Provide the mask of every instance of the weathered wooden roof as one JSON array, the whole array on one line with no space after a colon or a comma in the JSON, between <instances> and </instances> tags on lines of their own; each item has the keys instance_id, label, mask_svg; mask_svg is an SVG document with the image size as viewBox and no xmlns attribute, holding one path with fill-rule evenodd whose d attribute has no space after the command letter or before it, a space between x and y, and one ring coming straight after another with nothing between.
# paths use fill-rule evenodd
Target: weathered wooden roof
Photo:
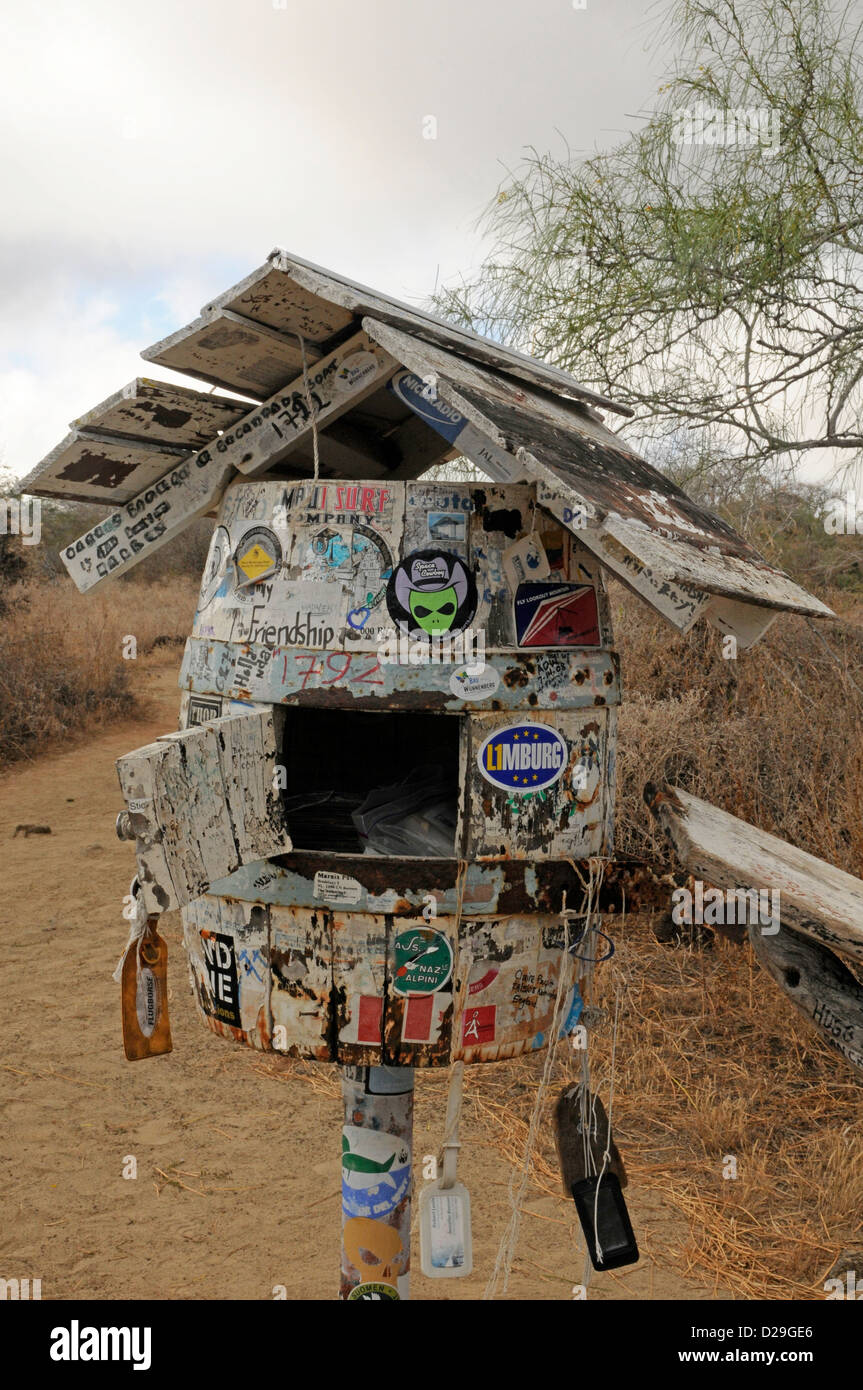
<instances>
[{"instance_id":1,"label":"weathered wooden roof","mask_svg":"<svg viewBox=\"0 0 863 1390\"><path fill-rule=\"evenodd\" d=\"M21 485L32 494L110 503L117 510L63 556L81 590L130 567L216 504L232 476L272 473L287 477L309 476L316 442L321 476L414 478L440 459L463 454L498 481L535 480L541 504L574 530L604 564L681 631L703 616L747 646L758 638L781 609L823 615L831 611L767 562L728 525L695 503L605 425L596 407L631 414L573 381L567 374L278 250L264 265L206 306L197 320L142 353L146 359L242 394L256 403L139 379L85 415ZM113 551L111 565L94 563Z\"/></svg>"},{"instance_id":2,"label":"weathered wooden roof","mask_svg":"<svg viewBox=\"0 0 863 1390\"><path fill-rule=\"evenodd\" d=\"M526 381L629 417L633 411L577 383L568 373L490 340L470 330L441 320L422 309L414 308L276 247L264 265L205 307L202 315L239 314L287 334L301 333L310 343L321 344L341 330L359 327L359 319L366 314L420 338L507 372ZM161 343L141 354L148 360L160 361Z\"/></svg>"}]
</instances>

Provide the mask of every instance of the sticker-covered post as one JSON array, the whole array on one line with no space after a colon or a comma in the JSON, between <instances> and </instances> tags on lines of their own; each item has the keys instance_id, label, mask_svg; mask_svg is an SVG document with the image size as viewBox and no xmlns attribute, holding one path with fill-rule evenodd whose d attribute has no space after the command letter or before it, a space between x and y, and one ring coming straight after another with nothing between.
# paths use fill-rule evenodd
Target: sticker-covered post
<instances>
[{"instance_id":1,"label":"sticker-covered post","mask_svg":"<svg viewBox=\"0 0 863 1390\"><path fill-rule=\"evenodd\" d=\"M409 1295L412 1137L414 1073L410 1067L343 1067L342 1082L345 1117L342 1135L342 1241L340 1296L342 1301L406 1300Z\"/></svg>"}]
</instances>

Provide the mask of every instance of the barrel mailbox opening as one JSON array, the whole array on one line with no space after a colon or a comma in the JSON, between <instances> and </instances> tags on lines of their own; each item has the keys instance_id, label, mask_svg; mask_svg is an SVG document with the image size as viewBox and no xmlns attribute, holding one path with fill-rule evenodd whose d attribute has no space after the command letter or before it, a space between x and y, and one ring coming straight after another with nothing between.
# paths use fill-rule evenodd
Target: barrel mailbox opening
<instances>
[{"instance_id":1,"label":"barrel mailbox opening","mask_svg":"<svg viewBox=\"0 0 863 1390\"><path fill-rule=\"evenodd\" d=\"M454 858L459 814L459 718L421 710L389 713L313 708L287 708L285 714L281 759L284 769L283 803L293 848L337 853Z\"/></svg>"}]
</instances>

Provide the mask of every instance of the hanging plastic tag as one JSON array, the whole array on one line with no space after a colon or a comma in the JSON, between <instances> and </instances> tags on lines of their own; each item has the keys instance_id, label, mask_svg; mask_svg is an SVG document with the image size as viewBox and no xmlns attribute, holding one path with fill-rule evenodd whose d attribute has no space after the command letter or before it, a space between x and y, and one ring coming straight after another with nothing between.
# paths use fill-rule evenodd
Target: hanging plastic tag
<instances>
[{"instance_id":1,"label":"hanging plastic tag","mask_svg":"<svg viewBox=\"0 0 863 1390\"><path fill-rule=\"evenodd\" d=\"M609 1171L599 1176L594 1176L572 1184L572 1191L592 1265L598 1271L610 1270L639 1262L639 1252L623 1194L616 1175Z\"/></svg>"},{"instance_id":2,"label":"hanging plastic tag","mask_svg":"<svg viewBox=\"0 0 863 1390\"><path fill-rule=\"evenodd\" d=\"M420 1240L421 1268L424 1275L433 1278L453 1278L464 1277L472 1273L472 1236L469 1192L461 1182L454 1182L450 1187L443 1187L440 1182L427 1183L420 1193Z\"/></svg>"},{"instance_id":3,"label":"hanging plastic tag","mask_svg":"<svg viewBox=\"0 0 863 1390\"><path fill-rule=\"evenodd\" d=\"M558 1097L554 1115L555 1135L564 1191L569 1194L573 1185L605 1169L614 1173L622 1188L627 1185L627 1177L622 1158L615 1142L601 1098L580 1084L566 1086Z\"/></svg>"},{"instance_id":4,"label":"hanging plastic tag","mask_svg":"<svg viewBox=\"0 0 863 1390\"><path fill-rule=\"evenodd\" d=\"M125 1056L129 1061L171 1053L172 1044L168 1011L167 984L167 945L156 929L157 917L151 917L140 934L129 941L122 962L120 975L123 1036Z\"/></svg>"}]
</instances>

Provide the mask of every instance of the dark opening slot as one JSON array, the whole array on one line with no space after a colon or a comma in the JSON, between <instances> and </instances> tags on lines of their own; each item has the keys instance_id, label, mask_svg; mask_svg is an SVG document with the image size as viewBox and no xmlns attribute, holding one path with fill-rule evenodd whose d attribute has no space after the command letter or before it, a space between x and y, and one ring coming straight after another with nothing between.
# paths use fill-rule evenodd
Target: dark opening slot
<instances>
[{"instance_id":1,"label":"dark opening slot","mask_svg":"<svg viewBox=\"0 0 863 1390\"><path fill-rule=\"evenodd\" d=\"M285 768L287 784L283 796L293 848L351 854L370 852L408 856L451 857L455 849L455 825L458 805L459 719L422 711L381 713L287 708L280 761ZM354 813L360 815L365 834L355 825Z\"/></svg>"}]
</instances>

